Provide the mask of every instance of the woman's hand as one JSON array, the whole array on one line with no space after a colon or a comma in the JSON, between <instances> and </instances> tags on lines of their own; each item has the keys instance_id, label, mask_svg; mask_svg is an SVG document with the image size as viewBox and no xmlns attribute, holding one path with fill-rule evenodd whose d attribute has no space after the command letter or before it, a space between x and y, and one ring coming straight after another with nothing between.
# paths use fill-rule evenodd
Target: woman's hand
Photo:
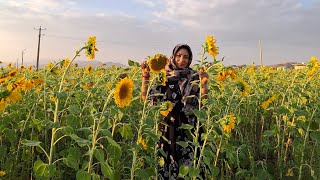
<instances>
[{"instance_id":1,"label":"woman's hand","mask_svg":"<svg viewBox=\"0 0 320 180\"><path fill-rule=\"evenodd\" d=\"M143 77L147 77L150 76L150 70L148 66L146 61L145 61L140 65L142 66L140 66L142 71L142 75Z\"/></svg>"},{"instance_id":2,"label":"woman's hand","mask_svg":"<svg viewBox=\"0 0 320 180\"><path fill-rule=\"evenodd\" d=\"M209 77L208 73L204 71L204 67L203 69L202 67L199 73L199 77L201 81L201 84L206 84Z\"/></svg>"}]
</instances>

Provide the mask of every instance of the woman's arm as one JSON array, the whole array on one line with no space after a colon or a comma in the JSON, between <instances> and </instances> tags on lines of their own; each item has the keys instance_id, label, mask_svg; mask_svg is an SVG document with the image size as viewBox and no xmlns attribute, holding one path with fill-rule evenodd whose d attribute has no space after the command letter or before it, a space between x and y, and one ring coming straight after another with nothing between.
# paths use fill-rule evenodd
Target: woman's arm
<instances>
[{"instance_id":1,"label":"woman's arm","mask_svg":"<svg viewBox=\"0 0 320 180\"><path fill-rule=\"evenodd\" d=\"M203 69L201 69L199 74L201 87L201 92L202 98L207 99L208 97L208 86L207 84L209 76L208 75Z\"/></svg>"}]
</instances>

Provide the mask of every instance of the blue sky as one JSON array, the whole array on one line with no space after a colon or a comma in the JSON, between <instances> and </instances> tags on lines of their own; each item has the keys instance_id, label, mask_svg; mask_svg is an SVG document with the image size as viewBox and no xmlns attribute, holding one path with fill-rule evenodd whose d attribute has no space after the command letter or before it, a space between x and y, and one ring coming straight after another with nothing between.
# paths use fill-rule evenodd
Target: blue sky
<instances>
[{"instance_id":1,"label":"blue sky","mask_svg":"<svg viewBox=\"0 0 320 180\"><path fill-rule=\"evenodd\" d=\"M320 18L320 0L203 0L199 1L189 0L95 0L88 1L79 0L0 0L0 34L4 43L0 44L0 62L14 62L21 57L21 51L26 48L25 61L31 64L35 64L37 48L37 31L33 29L41 26L46 28L42 37L40 56L41 62L55 61L72 56L76 50L82 46L89 36L93 35L97 36L98 46L97 60L103 62L112 61L126 64L128 59L143 61L147 56L160 53L170 56L173 47L179 43L189 43L195 55L195 59L199 59L199 54L206 35L212 35L216 37L220 53L217 58L225 57L225 65L259 63L259 54L258 41L262 41L264 64L272 64L292 61L305 62L312 56L320 57L320 26L318 22ZM85 60L84 55L79 58Z\"/></svg>"}]
</instances>

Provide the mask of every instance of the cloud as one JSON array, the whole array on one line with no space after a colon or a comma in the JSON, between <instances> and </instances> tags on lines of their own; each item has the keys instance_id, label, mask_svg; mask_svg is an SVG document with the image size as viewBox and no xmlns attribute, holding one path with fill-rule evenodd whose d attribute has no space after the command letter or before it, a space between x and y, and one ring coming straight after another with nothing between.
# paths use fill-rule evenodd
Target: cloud
<instances>
[{"instance_id":1,"label":"cloud","mask_svg":"<svg viewBox=\"0 0 320 180\"><path fill-rule=\"evenodd\" d=\"M0 7L0 33L5 45L1 45L0 60L15 60L21 56L21 51L26 47L25 61L35 61L37 48L38 32L32 28L37 28L41 25L47 29L41 40L41 50L40 57L44 60L56 60L72 56L76 50L82 46L89 36L96 35L98 49L97 60L105 62L110 61L119 62L125 64L130 59L141 61L151 54L162 53L170 56L173 47L179 43L186 43L190 45L195 55L195 60L200 59L201 45L204 41L206 35L214 35L220 48L219 58L225 57L225 65L259 63L259 54L258 41L262 39L263 55L265 64L289 61L305 61L312 56L320 56L318 43L320 39L318 17L320 7L319 3L306 7L298 0L285 0L281 1L275 0L264 1L260 0L255 1L243 0L210 0L195 1L187 0L183 1L175 0L140 1L132 0L144 7L149 7L147 12L152 14L146 19L125 9L116 9L111 12L107 9L99 8L81 8L77 1L57 0L40 1L28 0L24 4L14 0L10 5L3 3ZM79 59L86 60L83 54ZM36 6L38 1L40 5Z\"/></svg>"}]
</instances>

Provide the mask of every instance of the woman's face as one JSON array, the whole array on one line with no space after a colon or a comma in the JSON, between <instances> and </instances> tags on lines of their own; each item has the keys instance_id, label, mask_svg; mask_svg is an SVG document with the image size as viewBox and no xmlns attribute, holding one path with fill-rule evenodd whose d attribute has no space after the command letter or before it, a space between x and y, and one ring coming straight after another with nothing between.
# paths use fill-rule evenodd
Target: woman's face
<instances>
[{"instance_id":1,"label":"woman's face","mask_svg":"<svg viewBox=\"0 0 320 180\"><path fill-rule=\"evenodd\" d=\"M175 57L175 61L176 65L179 69L185 69L187 66L188 68L188 66L190 59L189 54L187 50L183 48L182 48L176 53Z\"/></svg>"}]
</instances>

